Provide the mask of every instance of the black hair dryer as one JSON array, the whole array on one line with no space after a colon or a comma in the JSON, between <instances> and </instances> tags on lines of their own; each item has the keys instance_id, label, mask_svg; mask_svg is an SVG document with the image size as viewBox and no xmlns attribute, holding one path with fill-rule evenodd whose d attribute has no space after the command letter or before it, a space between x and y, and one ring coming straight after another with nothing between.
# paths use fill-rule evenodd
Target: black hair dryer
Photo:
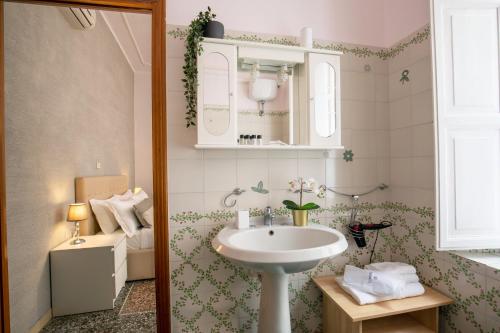
<instances>
[{"instance_id":1,"label":"black hair dryer","mask_svg":"<svg viewBox=\"0 0 500 333\"><path fill-rule=\"evenodd\" d=\"M351 224L349 224L348 228L351 235L354 239L358 247L363 248L367 246L366 241L364 233L365 230L378 230L387 228L393 225L392 223L387 221L383 221L380 223L376 223L364 224L359 222L355 222Z\"/></svg>"}]
</instances>

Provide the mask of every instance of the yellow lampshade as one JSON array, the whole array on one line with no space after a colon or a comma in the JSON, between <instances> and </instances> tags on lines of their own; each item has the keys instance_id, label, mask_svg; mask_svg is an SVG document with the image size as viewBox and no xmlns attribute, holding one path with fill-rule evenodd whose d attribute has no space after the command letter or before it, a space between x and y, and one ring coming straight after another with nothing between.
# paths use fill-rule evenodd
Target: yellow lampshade
<instances>
[{"instance_id":1,"label":"yellow lampshade","mask_svg":"<svg viewBox=\"0 0 500 333\"><path fill-rule=\"evenodd\" d=\"M87 205L84 203L76 203L72 204L69 204L69 207L67 217L67 221L70 222L75 222L85 220L88 218L88 212Z\"/></svg>"}]
</instances>

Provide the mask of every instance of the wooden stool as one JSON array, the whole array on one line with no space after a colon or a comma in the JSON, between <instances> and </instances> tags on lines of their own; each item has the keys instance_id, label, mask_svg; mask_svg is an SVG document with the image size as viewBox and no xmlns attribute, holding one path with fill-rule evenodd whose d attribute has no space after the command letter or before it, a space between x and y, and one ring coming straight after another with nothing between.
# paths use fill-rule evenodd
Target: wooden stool
<instances>
[{"instance_id":1,"label":"wooden stool","mask_svg":"<svg viewBox=\"0 0 500 333\"><path fill-rule=\"evenodd\" d=\"M355 300L338 285L334 276L326 276L313 279L323 294L323 327L325 333L423 333L438 332L439 326L439 306L451 304L453 300L429 287L425 287L425 293L419 296L364 305L358 305Z\"/></svg>"}]
</instances>

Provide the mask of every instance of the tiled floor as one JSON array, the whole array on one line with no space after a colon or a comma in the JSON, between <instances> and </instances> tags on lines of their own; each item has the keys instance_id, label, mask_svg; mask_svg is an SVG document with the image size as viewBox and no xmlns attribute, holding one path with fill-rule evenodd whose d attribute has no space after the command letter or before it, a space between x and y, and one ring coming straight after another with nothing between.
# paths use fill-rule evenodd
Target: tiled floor
<instances>
[{"instance_id":1,"label":"tiled floor","mask_svg":"<svg viewBox=\"0 0 500 333\"><path fill-rule=\"evenodd\" d=\"M89 332L108 333L119 332L121 333L156 332L156 316L152 306L143 302L150 302L155 299L150 295L153 286L152 281L147 281L143 282L127 282L117 298L114 309L89 313L59 317L52 319L44 328L41 333L83 332ZM121 311L122 306L132 294L133 302L126 305L124 311ZM134 283L137 284L132 288Z\"/></svg>"}]
</instances>

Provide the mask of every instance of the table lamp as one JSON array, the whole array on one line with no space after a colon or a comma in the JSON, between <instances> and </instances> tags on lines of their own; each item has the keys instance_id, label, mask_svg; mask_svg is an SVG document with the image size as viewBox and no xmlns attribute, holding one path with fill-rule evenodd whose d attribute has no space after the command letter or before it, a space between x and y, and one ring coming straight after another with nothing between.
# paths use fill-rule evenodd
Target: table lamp
<instances>
[{"instance_id":1,"label":"table lamp","mask_svg":"<svg viewBox=\"0 0 500 333\"><path fill-rule=\"evenodd\" d=\"M80 231L79 222L88 219L88 211L86 203L74 203L69 205L67 217L67 222L75 222L75 234L76 238L69 244L74 245L81 244L85 242L85 240L80 238Z\"/></svg>"}]
</instances>

